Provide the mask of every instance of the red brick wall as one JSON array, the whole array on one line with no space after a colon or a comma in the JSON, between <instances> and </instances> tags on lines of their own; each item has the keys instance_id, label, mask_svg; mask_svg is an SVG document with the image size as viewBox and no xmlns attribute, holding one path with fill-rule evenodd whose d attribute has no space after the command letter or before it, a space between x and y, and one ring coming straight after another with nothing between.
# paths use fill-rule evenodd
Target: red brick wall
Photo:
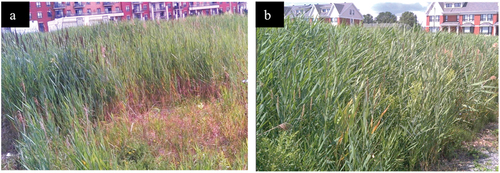
<instances>
[{"instance_id":1,"label":"red brick wall","mask_svg":"<svg viewBox=\"0 0 500 173\"><path fill-rule=\"evenodd\" d=\"M456 22L457 20L457 16L455 15L449 15L448 17L448 21L451 22Z\"/></svg>"},{"instance_id":2,"label":"red brick wall","mask_svg":"<svg viewBox=\"0 0 500 173\"><path fill-rule=\"evenodd\" d=\"M480 26L479 28L480 22L480 16L481 15L478 14L474 15L474 26L475 24L474 30L474 34L476 34L476 35L480 33Z\"/></svg>"},{"instance_id":3,"label":"red brick wall","mask_svg":"<svg viewBox=\"0 0 500 173\"><path fill-rule=\"evenodd\" d=\"M462 25L463 19L463 15L459 15L459 20L458 20L460 25Z\"/></svg>"},{"instance_id":4,"label":"red brick wall","mask_svg":"<svg viewBox=\"0 0 500 173\"><path fill-rule=\"evenodd\" d=\"M426 26L429 26L430 22L430 16L427 16L426 19Z\"/></svg>"},{"instance_id":5,"label":"red brick wall","mask_svg":"<svg viewBox=\"0 0 500 173\"><path fill-rule=\"evenodd\" d=\"M48 31L48 27L47 22L53 20L55 17L55 13L53 9L54 2L52 2L51 1L50 6L47 6L46 2L40 2L40 5L42 6L38 7L36 6L36 2L30 2L30 5L31 21L38 21L39 25L41 23L43 23L45 32ZM41 12L42 14L42 18L38 18L38 12ZM48 17L48 13L50 10L52 17Z\"/></svg>"},{"instance_id":6,"label":"red brick wall","mask_svg":"<svg viewBox=\"0 0 500 173\"><path fill-rule=\"evenodd\" d=\"M124 15L122 18L122 20L127 20L127 16L131 16L130 17L131 20L133 17L133 7L131 2L121 2L120 5L121 7L119 8L123 11ZM126 7L128 6L129 7L129 11L126 11Z\"/></svg>"},{"instance_id":7,"label":"red brick wall","mask_svg":"<svg viewBox=\"0 0 500 173\"><path fill-rule=\"evenodd\" d=\"M441 15L439 19L439 23L442 24L444 21L444 15Z\"/></svg>"}]
</instances>

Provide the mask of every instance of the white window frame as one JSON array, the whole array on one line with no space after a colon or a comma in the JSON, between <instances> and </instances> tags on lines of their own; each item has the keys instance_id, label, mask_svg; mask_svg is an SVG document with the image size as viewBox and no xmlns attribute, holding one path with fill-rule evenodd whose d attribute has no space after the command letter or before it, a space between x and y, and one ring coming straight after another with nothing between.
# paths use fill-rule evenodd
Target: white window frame
<instances>
[{"instance_id":1,"label":"white window frame","mask_svg":"<svg viewBox=\"0 0 500 173\"><path fill-rule=\"evenodd\" d=\"M36 7L39 8L41 7L41 2L36 2Z\"/></svg>"},{"instance_id":2,"label":"white window frame","mask_svg":"<svg viewBox=\"0 0 500 173\"><path fill-rule=\"evenodd\" d=\"M459 8L463 5L461 3L454 3L454 7L457 8ZM458 6L456 5L458 4Z\"/></svg>"},{"instance_id":3,"label":"white window frame","mask_svg":"<svg viewBox=\"0 0 500 173\"><path fill-rule=\"evenodd\" d=\"M452 3L446 3L446 8L450 8L454 6L453 5Z\"/></svg>"},{"instance_id":4,"label":"white window frame","mask_svg":"<svg viewBox=\"0 0 500 173\"><path fill-rule=\"evenodd\" d=\"M46 2L46 6L49 7L51 6L51 3L50 2Z\"/></svg>"},{"instance_id":5,"label":"white window frame","mask_svg":"<svg viewBox=\"0 0 500 173\"><path fill-rule=\"evenodd\" d=\"M488 35L492 33L492 31L491 27L480 27L480 34L488 34Z\"/></svg>"},{"instance_id":6,"label":"white window frame","mask_svg":"<svg viewBox=\"0 0 500 173\"><path fill-rule=\"evenodd\" d=\"M126 6L126 10L127 12L130 11L130 7L128 6Z\"/></svg>"},{"instance_id":7,"label":"white window frame","mask_svg":"<svg viewBox=\"0 0 500 173\"><path fill-rule=\"evenodd\" d=\"M40 11L38 11L37 14L38 19L44 18L43 17L43 13Z\"/></svg>"},{"instance_id":8,"label":"white window frame","mask_svg":"<svg viewBox=\"0 0 500 173\"><path fill-rule=\"evenodd\" d=\"M338 23L338 18L336 17L334 17L334 23Z\"/></svg>"},{"instance_id":9,"label":"white window frame","mask_svg":"<svg viewBox=\"0 0 500 173\"><path fill-rule=\"evenodd\" d=\"M354 19L350 19L350 25L354 25Z\"/></svg>"},{"instance_id":10,"label":"white window frame","mask_svg":"<svg viewBox=\"0 0 500 173\"><path fill-rule=\"evenodd\" d=\"M463 17L462 21L463 19L463 22L474 22L474 15L470 14L471 15L465 15L461 16Z\"/></svg>"}]
</instances>

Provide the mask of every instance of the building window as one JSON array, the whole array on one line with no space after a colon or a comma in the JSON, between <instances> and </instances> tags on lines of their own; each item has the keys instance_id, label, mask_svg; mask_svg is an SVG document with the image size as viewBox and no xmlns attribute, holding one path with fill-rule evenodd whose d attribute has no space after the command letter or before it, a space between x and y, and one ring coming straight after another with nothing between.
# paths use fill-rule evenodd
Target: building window
<instances>
[{"instance_id":1,"label":"building window","mask_svg":"<svg viewBox=\"0 0 500 173\"><path fill-rule=\"evenodd\" d=\"M49 7L51 6L51 3L50 2L46 2L46 6Z\"/></svg>"},{"instance_id":2,"label":"building window","mask_svg":"<svg viewBox=\"0 0 500 173\"><path fill-rule=\"evenodd\" d=\"M492 14L481 14L480 21L492 21Z\"/></svg>"},{"instance_id":3,"label":"building window","mask_svg":"<svg viewBox=\"0 0 500 173\"><path fill-rule=\"evenodd\" d=\"M66 13L69 17L71 14L71 10L67 10L67 13Z\"/></svg>"},{"instance_id":4,"label":"building window","mask_svg":"<svg viewBox=\"0 0 500 173\"><path fill-rule=\"evenodd\" d=\"M354 19L350 19L350 25L354 25Z\"/></svg>"},{"instance_id":5,"label":"building window","mask_svg":"<svg viewBox=\"0 0 500 173\"><path fill-rule=\"evenodd\" d=\"M130 20L131 19L130 16L127 16L127 20Z\"/></svg>"},{"instance_id":6,"label":"building window","mask_svg":"<svg viewBox=\"0 0 500 173\"><path fill-rule=\"evenodd\" d=\"M474 20L474 15L463 15L463 22L473 22Z\"/></svg>"},{"instance_id":7,"label":"building window","mask_svg":"<svg viewBox=\"0 0 500 173\"><path fill-rule=\"evenodd\" d=\"M66 2L66 5L69 6L70 6L70 2Z\"/></svg>"},{"instance_id":8,"label":"building window","mask_svg":"<svg viewBox=\"0 0 500 173\"><path fill-rule=\"evenodd\" d=\"M473 33L474 31L474 27L464 27L463 30L464 33Z\"/></svg>"},{"instance_id":9,"label":"building window","mask_svg":"<svg viewBox=\"0 0 500 173\"><path fill-rule=\"evenodd\" d=\"M480 33L483 34L487 34L488 35L492 33L492 27L480 27Z\"/></svg>"},{"instance_id":10,"label":"building window","mask_svg":"<svg viewBox=\"0 0 500 173\"><path fill-rule=\"evenodd\" d=\"M36 7L40 8L41 6L41 2L36 2Z\"/></svg>"},{"instance_id":11,"label":"building window","mask_svg":"<svg viewBox=\"0 0 500 173\"><path fill-rule=\"evenodd\" d=\"M29 19L32 19L32 15L33 14L29 13Z\"/></svg>"},{"instance_id":12,"label":"building window","mask_svg":"<svg viewBox=\"0 0 500 173\"><path fill-rule=\"evenodd\" d=\"M100 4L100 2L96 2L96 4Z\"/></svg>"},{"instance_id":13,"label":"building window","mask_svg":"<svg viewBox=\"0 0 500 173\"><path fill-rule=\"evenodd\" d=\"M456 3L455 2L454 7L461 7L461 3Z\"/></svg>"},{"instance_id":14,"label":"building window","mask_svg":"<svg viewBox=\"0 0 500 173\"><path fill-rule=\"evenodd\" d=\"M430 22L439 22L439 16L430 16L430 20L429 18Z\"/></svg>"},{"instance_id":15,"label":"building window","mask_svg":"<svg viewBox=\"0 0 500 173\"><path fill-rule=\"evenodd\" d=\"M97 8L97 13L100 14L101 12L101 8Z\"/></svg>"},{"instance_id":16,"label":"building window","mask_svg":"<svg viewBox=\"0 0 500 173\"><path fill-rule=\"evenodd\" d=\"M143 10L146 10L147 8L147 6L145 5L143 5Z\"/></svg>"},{"instance_id":17,"label":"building window","mask_svg":"<svg viewBox=\"0 0 500 173\"><path fill-rule=\"evenodd\" d=\"M429 27L431 33L432 32L438 32L439 31L439 27Z\"/></svg>"},{"instance_id":18,"label":"building window","mask_svg":"<svg viewBox=\"0 0 500 173\"><path fill-rule=\"evenodd\" d=\"M51 11L48 11L47 14L48 17L52 17Z\"/></svg>"},{"instance_id":19,"label":"building window","mask_svg":"<svg viewBox=\"0 0 500 173\"><path fill-rule=\"evenodd\" d=\"M445 21L448 21L448 16L445 16Z\"/></svg>"},{"instance_id":20,"label":"building window","mask_svg":"<svg viewBox=\"0 0 500 173\"><path fill-rule=\"evenodd\" d=\"M126 10L127 12L130 11L130 7L128 6L126 6Z\"/></svg>"},{"instance_id":21,"label":"building window","mask_svg":"<svg viewBox=\"0 0 500 173\"><path fill-rule=\"evenodd\" d=\"M452 3L446 3L446 7L448 8L452 7Z\"/></svg>"},{"instance_id":22,"label":"building window","mask_svg":"<svg viewBox=\"0 0 500 173\"><path fill-rule=\"evenodd\" d=\"M337 23L338 22L338 18L335 17L334 19L334 23Z\"/></svg>"},{"instance_id":23,"label":"building window","mask_svg":"<svg viewBox=\"0 0 500 173\"><path fill-rule=\"evenodd\" d=\"M226 12L229 12L230 8L231 7L227 7L226 10Z\"/></svg>"},{"instance_id":24,"label":"building window","mask_svg":"<svg viewBox=\"0 0 500 173\"><path fill-rule=\"evenodd\" d=\"M92 3L90 2L86 2L87 5L88 3L88 5Z\"/></svg>"},{"instance_id":25,"label":"building window","mask_svg":"<svg viewBox=\"0 0 500 173\"><path fill-rule=\"evenodd\" d=\"M119 7L116 7L115 9L118 13L120 11Z\"/></svg>"},{"instance_id":26,"label":"building window","mask_svg":"<svg viewBox=\"0 0 500 173\"><path fill-rule=\"evenodd\" d=\"M42 18L43 16L42 17L42 12L37 12L37 15L38 19Z\"/></svg>"},{"instance_id":27,"label":"building window","mask_svg":"<svg viewBox=\"0 0 500 173\"><path fill-rule=\"evenodd\" d=\"M87 9L87 13L90 14L91 14L91 9Z\"/></svg>"}]
</instances>

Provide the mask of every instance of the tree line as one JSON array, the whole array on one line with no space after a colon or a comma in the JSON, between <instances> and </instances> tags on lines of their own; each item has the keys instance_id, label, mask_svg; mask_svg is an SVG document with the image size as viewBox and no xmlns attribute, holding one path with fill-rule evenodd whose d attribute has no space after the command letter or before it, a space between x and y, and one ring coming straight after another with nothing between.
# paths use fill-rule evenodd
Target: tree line
<instances>
[{"instance_id":1,"label":"tree line","mask_svg":"<svg viewBox=\"0 0 500 173\"><path fill-rule=\"evenodd\" d=\"M397 21L397 19L396 15L392 14L393 13L386 11L388 12L382 12L374 19L372 15L371 14L367 14L363 15L363 23L395 23L400 22L398 23L406 24L412 27L416 25L416 26L420 26L420 24L418 24L417 17L413 12L407 11L402 14L399 21Z\"/></svg>"}]
</instances>

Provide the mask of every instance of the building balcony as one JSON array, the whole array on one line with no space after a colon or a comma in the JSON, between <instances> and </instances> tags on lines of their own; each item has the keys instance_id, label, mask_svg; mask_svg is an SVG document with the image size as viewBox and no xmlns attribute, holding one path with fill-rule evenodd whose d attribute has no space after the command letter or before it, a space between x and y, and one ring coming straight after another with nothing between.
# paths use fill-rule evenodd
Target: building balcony
<instances>
[{"instance_id":1,"label":"building balcony","mask_svg":"<svg viewBox=\"0 0 500 173\"><path fill-rule=\"evenodd\" d=\"M103 6L110 6L114 5L114 2L103 2Z\"/></svg>"},{"instance_id":2,"label":"building balcony","mask_svg":"<svg viewBox=\"0 0 500 173\"><path fill-rule=\"evenodd\" d=\"M116 14L123 13L123 11L119 10L115 11L111 11L99 12L88 13L72 14L68 14L64 15L56 14L56 18L66 17L83 16L99 15L108 14Z\"/></svg>"},{"instance_id":3,"label":"building balcony","mask_svg":"<svg viewBox=\"0 0 500 173\"><path fill-rule=\"evenodd\" d=\"M74 8L83 8L85 5L82 3L75 3L74 6Z\"/></svg>"},{"instance_id":4,"label":"building balcony","mask_svg":"<svg viewBox=\"0 0 500 173\"><path fill-rule=\"evenodd\" d=\"M140 2L132 2L132 4L140 4Z\"/></svg>"},{"instance_id":5,"label":"building balcony","mask_svg":"<svg viewBox=\"0 0 500 173\"><path fill-rule=\"evenodd\" d=\"M159 8L154 8L155 11L165 11L166 9L166 7L157 7Z\"/></svg>"},{"instance_id":6,"label":"building balcony","mask_svg":"<svg viewBox=\"0 0 500 173\"><path fill-rule=\"evenodd\" d=\"M189 10L201 10L212 9L216 9L220 7L219 5L204 5L202 6L197 6L189 7Z\"/></svg>"},{"instance_id":7,"label":"building balcony","mask_svg":"<svg viewBox=\"0 0 500 173\"><path fill-rule=\"evenodd\" d=\"M133 12L136 13L142 13L144 11L141 9L134 9Z\"/></svg>"},{"instance_id":8,"label":"building balcony","mask_svg":"<svg viewBox=\"0 0 500 173\"><path fill-rule=\"evenodd\" d=\"M57 9L63 9L67 6L61 3L56 2L55 4L54 2L54 7L52 8Z\"/></svg>"}]
</instances>

